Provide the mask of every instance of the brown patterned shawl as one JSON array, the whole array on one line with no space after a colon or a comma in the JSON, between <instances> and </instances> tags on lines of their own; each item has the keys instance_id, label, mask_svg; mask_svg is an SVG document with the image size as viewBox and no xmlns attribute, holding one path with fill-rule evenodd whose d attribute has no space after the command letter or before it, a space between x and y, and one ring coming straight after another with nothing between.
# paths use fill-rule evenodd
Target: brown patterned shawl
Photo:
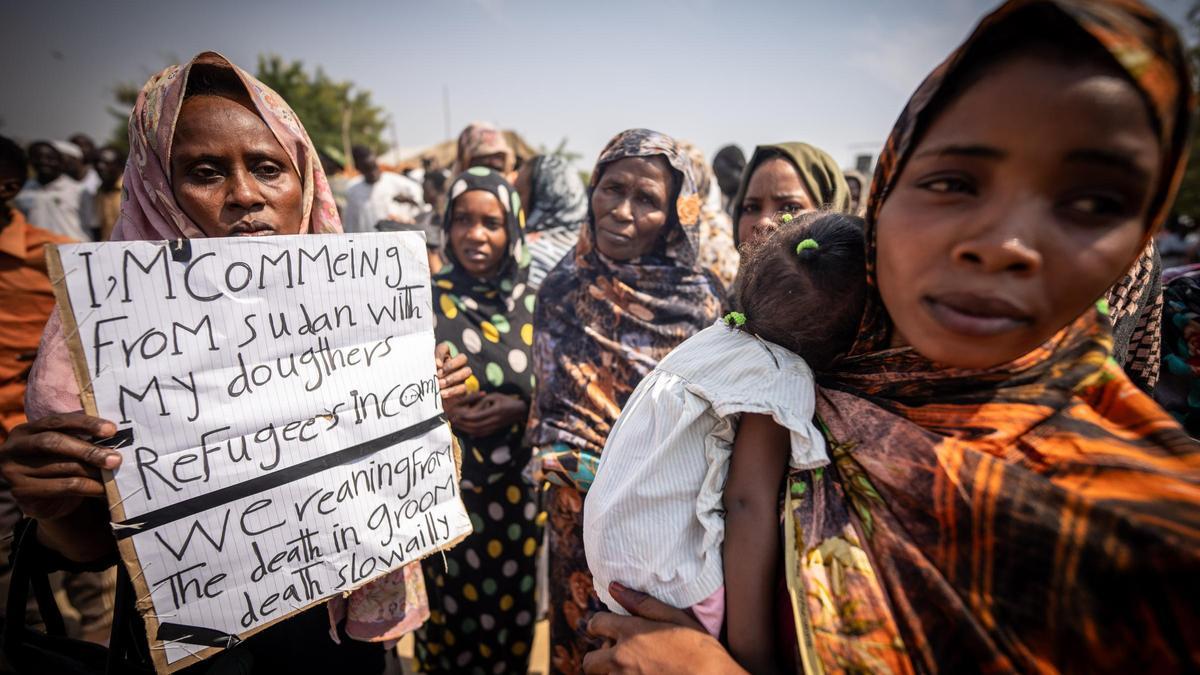
<instances>
[{"instance_id":1,"label":"brown patterned shawl","mask_svg":"<svg viewBox=\"0 0 1200 675\"><path fill-rule=\"evenodd\" d=\"M595 225L591 210L574 249L546 277L537 295L533 356L536 388L527 441L535 447L535 471L545 479L587 491L609 430L635 387L674 347L718 318L724 298L720 283L698 263L698 227L700 203L690 161L670 136L645 129L632 129L616 135L602 151L589 185L589 199L607 165L623 158L661 156L667 160L680 186L657 251L637 259L618 263L594 248Z\"/></svg>"},{"instance_id":2,"label":"brown patterned shawl","mask_svg":"<svg viewBox=\"0 0 1200 675\"><path fill-rule=\"evenodd\" d=\"M968 41L926 79L902 113L880 159L868 213L868 276L873 295L853 357L821 388L817 410L830 438L834 463L823 471L798 472L789 476L785 529L788 581L802 664L811 673L826 669L900 672L1123 671L1195 671L1200 661L1200 591L1200 452L1175 422L1135 386L1111 358L1112 339L1101 311L1087 311L1042 346L1014 362L982 371L939 368L909 348L887 348L891 322L874 286L875 221L940 92L958 75L965 56L984 35L1053 13L1082 29L1113 56L1143 93L1160 129L1165 169L1146 227L1147 241L1169 206L1183 172L1193 94L1178 35L1163 18L1134 0L1011 0L982 21Z\"/></svg>"}]
</instances>

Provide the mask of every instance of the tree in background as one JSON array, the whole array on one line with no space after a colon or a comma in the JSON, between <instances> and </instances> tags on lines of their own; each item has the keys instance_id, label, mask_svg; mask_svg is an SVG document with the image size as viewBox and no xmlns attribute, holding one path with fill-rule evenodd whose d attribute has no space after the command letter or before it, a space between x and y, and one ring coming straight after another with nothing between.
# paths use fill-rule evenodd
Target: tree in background
<instances>
[{"instance_id":1,"label":"tree in background","mask_svg":"<svg viewBox=\"0 0 1200 675\"><path fill-rule=\"evenodd\" d=\"M300 60L285 63L278 55L260 55L257 62L256 77L279 94L293 109L305 127L317 148L336 157L342 156L348 144L363 144L381 153L388 148L382 137L388 121L383 110L371 102L371 93L355 86L353 82L332 80L319 66L313 76L306 72ZM128 151L127 121L140 89L139 84L123 83L113 88L115 104L109 107L109 113L116 119L116 126L108 142Z\"/></svg>"},{"instance_id":2,"label":"tree in background","mask_svg":"<svg viewBox=\"0 0 1200 675\"><path fill-rule=\"evenodd\" d=\"M388 120L383 109L372 104L370 92L356 87L352 81L333 81L318 65L315 75L308 75L299 59L286 64L278 55L260 56L258 60L256 77L279 94L290 105L302 122L316 147L335 156L349 152L348 144L361 144L370 147L378 154L389 148L382 138Z\"/></svg>"}]
</instances>

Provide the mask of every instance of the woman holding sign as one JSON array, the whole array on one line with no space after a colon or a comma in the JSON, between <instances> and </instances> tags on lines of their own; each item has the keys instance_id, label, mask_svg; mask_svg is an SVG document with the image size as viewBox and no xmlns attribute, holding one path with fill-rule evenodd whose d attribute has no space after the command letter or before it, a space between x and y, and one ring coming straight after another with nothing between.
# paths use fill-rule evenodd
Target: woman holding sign
<instances>
[{"instance_id":1,"label":"woman holding sign","mask_svg":"<svg viewBox=\"0 0 1200 675\"><path fill-rule=\"evenodd\" d=\"M273 91L219 55L210 52L153 76L141 91L129 121L130 155L125 174L125 197L113 236L116 241L341 232L338 213L314 148L294 112ZM121 456L89 441L115 434L115 424L77 412L83 407L57 314L47 326L28 389L28 424L17 427L0 449L0 467L25 515L38 521L37 539L65 568L100 569L116 563L116 550L99 469L116 469ZM216 666L239 672L308 672L325 668L358 672L381 672L385 654L381 645L415 629L428 614L420 568L414 564L321 607L313 608L263 630L241 644L193 667L200 672ZM469 374L463 358L450 359L440 353L439 381L444 399L459 395ZM127 625L114 626L114 631L128 631L147 663L150 659L144 629L135 613ZM333 626L341 644L330 637Z\"/></svg>"},{"instance_id":2,"label":"woman holding sign","mask_svg":"<svg viewBox=\"0 0 1200 675\"><path fill-rule=\"evenodd\" d=\"M540 537L535 490L522 475L530 454L523 440L533 386L530 352L533 336L532 315L535 297L526 284L531 259L524 243L524 217L517 191L498 172L486 167L471 167L452 182L444 222L447 262L433 279L437 340L453 354L464 354L474 375L466 380L467 395L445 409L462 449L462 497L475 529L472 535L445 555L426 558L425 572L431 597L431 620L418 632L417 655L422 672L467 672L482 668L487 672L524 673L528 668L534 629L536 554Z\"/></svg>"}]
</instances>

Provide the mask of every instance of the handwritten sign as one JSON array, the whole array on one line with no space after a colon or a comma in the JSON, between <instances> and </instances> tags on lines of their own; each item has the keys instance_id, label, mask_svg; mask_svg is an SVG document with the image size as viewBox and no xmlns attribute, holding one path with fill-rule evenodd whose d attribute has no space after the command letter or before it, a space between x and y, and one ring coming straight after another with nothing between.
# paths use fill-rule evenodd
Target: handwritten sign
<instances>
[{"instance_id":1,"label":"handwritten sign","mask_svg":"<svg viewBox=\"0 0 1200 675\"><path fill-rule=\"evenodd\" d=\"M87 411L117 423L122 466L106 478L115 535L136 588L158 670L173 671L235 644L253 632L337 594L344 593L462 539L472 529L459 496L457 461L441 408L433 359L435 345L425 241L418 232L62 245L48 255Z\"/></svg>"}]
</instances>

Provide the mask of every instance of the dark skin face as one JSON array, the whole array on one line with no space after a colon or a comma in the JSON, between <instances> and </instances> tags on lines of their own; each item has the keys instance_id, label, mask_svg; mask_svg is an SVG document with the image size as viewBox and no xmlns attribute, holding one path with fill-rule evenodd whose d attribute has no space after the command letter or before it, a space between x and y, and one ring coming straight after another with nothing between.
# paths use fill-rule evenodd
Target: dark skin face
<instances>
[{"instance_id":1,"label":"dark skin face","mask_svg":"<svg viewBox=\"0 0 1200 675\"><path fill-rule=\"evenodd\" d=\"M846 177L846 182L849 189L851 200L856 205L859 203L862 187L858 179L853 177Z\"/></svg>"},{"instance_id":2,"label":"dark skin face","mask_svg":"<svg viewBox=\"0 0 1200 675\"><path fill-rule=\"evenodd\" d=\"M995 66L939 115L915 149L877 219L877 254L879 291L896 328L895 345L908 344L930 360L953 367L984 368L1010 362L1039 346L1088 308L1127 270L1142 248L1151 198L1160 178L1161 153L1145 105L1135 88L1117 73L1091 66L1068 66L1035 56L1021 56Z\"/></svg>"},{"instance_id":3,"label":"dark skin face","mask_svg":"<svg viewBox=\"0 0 1200 675\"><path fill-rule=\"evenodd\" d=\"M742 245L753 244L773 229L776 215L782 213L797 215L815 208L812 196L806 191L795 166L788 160L781 157L774 157L758 164L755 168L744 195L738 224L738 240Z\"/></svg>"},{"instance_id":4,"label":"dark skin face","mask_svg":"<svg viewBox=\"0 0 1200 675\"><path fill-rule=\"evenodd\" d=\"M364 155L355 156L355 167L363 176L365 181L369 184L374 184L381 178L382 171L378 165L376 156L372 153Z\"/></svg>"},{"instance_id":5,"label":"dark skin face","mask_svg":"<svg viewBox=\"0 0 1200 675\"><path fill-rule=\"evenodd\" d=\"M454 202L449 233L451 249L459 263L471 276L481 279L491 279L498 272L507 251L508 238L506 226L506 214L495 194L481 190L471 190L457 197Z\"/></svg>"},{"instance_id":6,"label":"dark skin face","mask_svg":"<svg viewBox=\"0 0 1200 675\"><path fill-rule=\"evenodd\" d=\"M29 148L29 161L35 175L36 180L43 185L49 184L61 176L65 170L65 165L62 155L50 144L38 143Z\"/></svg>"},{"instance_id":7,"label":"dark skin face","mask_svg":"<svg viewBox=\"0 0 1200 675\"><path fill-rule=\"evenodd\" d=\"M674 191L674 177L666 160L660 156L623 158L607 165L592 195L591 205L598 251L617 261L633 260L653 251L669 218L670 208L669 200Z\"/></svg>"},{"instance_id":8,"label":"dark skin face","mask_svg":"<svg viewBox=\"0 0 1200 675\"><path fill-rule=\"evenodd\" d=\"M104 190L112 191L123 174L124 166L123 158L117 150L110 148L105 148L98 151L95 169L101 179L101 185Z\"/></svg>"},{"instance_id":9,"label":"dark skin face","mask_svg":"<svg viewBox=\"0 0 1200 675\"><path fill-rule=\"evenodd\" d=\"M64 172L77 180L83 180L86 176L88 167L81 159L67 155L63 155Z\"/></svg>"},{"instance_id":10,"label":"dark skin face","mask_svg":"<svg viewBox=\"0 0 1200 675\"><path fill-rule=\"evenodd\" d=\"M70 142L79 147L84 157L83 161L87 164L93 164L96 158L97 149L95 144L90 137L83 134L77 134L69 138Z\"/></svg>"},{"instance_id":11,"label":"dark skin face","mask_svg":"<svg viewBox=\"0 0 1200 675\"><path fill-rule=\"evenodd\" d=\"M20 191L26 177L25 166L6 166L0 165L0 230L11 222L11 210L7 205Z\"/></svg>"},{"instance_id":12,"label":"dark skin face","mask_svg":"<svg viewBox=\"0 0 1200 675\"><path fill-rule=\"evenodd\" d=\"M174 196L182 209L209 237L295 234L300 231L303 214L303 191L300 179L289 158L265 123L247 103L219 96L203 95L186 98L177 121L171 156L171 177Z\"/></svg>"}]
</instances>

